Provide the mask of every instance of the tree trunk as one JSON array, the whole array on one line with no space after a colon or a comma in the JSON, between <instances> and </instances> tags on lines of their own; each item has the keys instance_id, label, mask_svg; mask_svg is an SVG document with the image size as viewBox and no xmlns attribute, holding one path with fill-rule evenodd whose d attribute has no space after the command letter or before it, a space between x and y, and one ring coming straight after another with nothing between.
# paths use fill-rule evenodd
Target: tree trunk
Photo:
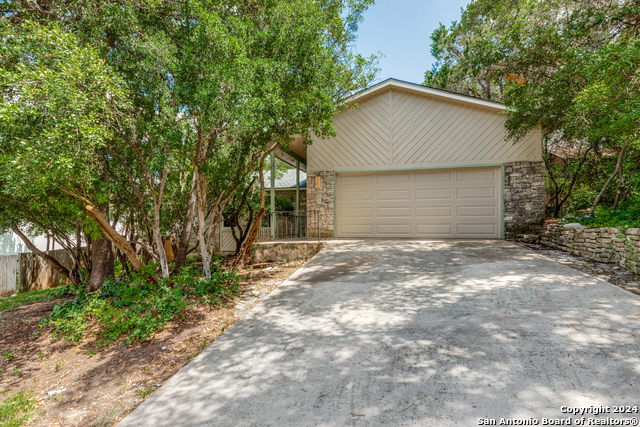
<instances>
[{"instance_id":1,"label":"tree trunk","mask_svg":"<svg viewBox=\"0 0 640 427\"><path fill-rule=\"evenodd\" d=\"M87 212L98 224L102 233L124 254L135 271L139 272L144 265L136 253L132 246L128 243L126 239L120 235L117 231L112 228L109 222L102 215L98 209L91 205L86 205L85 208ZM158 283L156 279L152 274L146 278L154 283Z\"/></svg>"},{"instance_id":2,"label":"tree trunk","mask_svg":"<svg viewBox=\"0 0 640 427\"><path fill-rule=\"evenodd\" d=\"M622 194L622 190L621 189L625 182L624 181L624 176L623 167L621 166L619 170L619 181L616 187L616 196L612 209L616 210L618 206L621 199Z\"/></svg>"},{"instance_id":3,"label":"tree trunk","mask_svg":"<svg viewBox=\"0 0 640 427\"><path fill-rule=\"evenodd\" d=\"M197 207L198 223L197 234L199 247L203 266L203 273L207 279L211 279L210 264L211 257L208 252L205 237L205 229L206 223L205 210L207 187L206 177L204 182L201 182L200 178L196 168L194 168L194 174L198 175L196 182L197 190Z\"/></svg>"},{"instance_id":4,"label":"tree trunk","mask_svg":"<svg viewBox=\"0 0 640 427\"><path fill-rule=\"evenodd\" d=\"M115 258L113 252L111 241L105 238L99 238L92 242L91 257L91 269L88 282L88 291L95 291L100 288L102 284L107 277L113 277L115 273ZM108 204L104 204L100 209L107 221L109 220L109 208Z\"/></svg>"},{"instance_id":5,"label":"tree trunk","mask_svg":"<svg viewBox=\"0 0 640 427\"><path fill-rule=\"evenodd\" d=\"M267 156L275 149L275 145L264 154L260 161L258 173L259 173L260 189L260 208L253 223L240 249L233 260L231 267L234 269L242 269L250 255L251 248L253 244L257 239L261 220L265 212L265 195L264 172L264 162Z\"/></svg>"},{"instance_id":6,"label":"tree trunk","mask_svg":"<svg viewBox=\"0 0 640 427\"><path fill-rule=\"evenodd\" d=\"M175 266L173 272L175 274L179 273L181 269L185 266L189 245L194 218L197 195L197 182L196 184L197 176L195 172L194 173L188 199L186 216L183 225L182 231L175 256Z\"/></svg>"},{"instance_id":7,"label":"tree trunk","mask_svg":"<svg viewBox=\"0 0 640 427\"><path fill-rule=\"evenodd\" d=\"M161 266L162 276L164 278L169 277L169 273L168 264L166 253L164 247L164 243L160 232L159 217L159 212L153 222L153 235L156 246L156 250L158 254L158 260Z\"/></svg>"},{"instance_id":8,"label":"tree trunk","mask_svg":"<svg viewBox=\"0 0 640 427\"><path fill-rule=\"evenodd\" d=\"M599 203L606 190L609 186L615 177L619 172L622 166L622 162L625 150L626 149L622 148L619 154L617 161L616 168L613 173L608 179L597 196L590 210L589 214L592 218L595 208Z\"/></svg>"},{"instance_id":9,"label":"tree trunk","mask_svg":"<svg viewBox=\"0 0 640 427\"><path fill-rule=\"evenodd\" d=\"M203 267L203 272L206 278L209 279L211 278L210 265L211 257L207 250L205 238L205 219L204 208L200 206L199 202L198 211L198 239L200 251L202 259Z\"/></svg>"},{"instance_id":10,"label":"tree trunk","mask_svg":"<svg viewBox=\"0 0 640 427\"><path fill-rule=\"evenodd\" d=\"M112 243L107 239L100 238L95 240L93 243L92 254L92 266L91 273L89 277L88 286L88 291L95 291L101 287L105 279L109 277L114 277L115 271L115 259L112 248Z\"/></svg>"}]
</instances>

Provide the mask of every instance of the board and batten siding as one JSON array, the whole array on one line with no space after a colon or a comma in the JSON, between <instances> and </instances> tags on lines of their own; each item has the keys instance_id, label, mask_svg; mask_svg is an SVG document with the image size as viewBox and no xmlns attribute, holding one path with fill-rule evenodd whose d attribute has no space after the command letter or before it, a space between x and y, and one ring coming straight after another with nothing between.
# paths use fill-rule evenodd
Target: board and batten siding
<instances>
[{"instance_id":1,"label":"board and batten siding","mask_svg":"<svg viewBox=\"0 0 640 427\"><path fill-rule=\"evenodd\" d=\"M360 107L343 111L333 119L337 136L327 139L314 138L312 144L307 147L308 171L360 171L393 170L480 165L493 165L519 161L542 161L542 135L540 130L531 132L525 139L515 144L505 140L505 116L500 110L412 92L393 87L357 101Z\"/></svg>"}]
</instances>

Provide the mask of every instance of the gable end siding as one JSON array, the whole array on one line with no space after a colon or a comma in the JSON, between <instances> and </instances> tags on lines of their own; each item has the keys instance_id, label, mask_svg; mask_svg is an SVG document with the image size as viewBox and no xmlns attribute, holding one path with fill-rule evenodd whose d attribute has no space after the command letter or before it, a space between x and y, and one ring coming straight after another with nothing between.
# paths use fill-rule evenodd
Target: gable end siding
<instances>
[{"instance_id":1,"label":"gable end siding","mask_svg":"<svg viewBox=\"0 0 640 427\"><path fill-rule=\"evenodd\" d=\"M326 140L316 138L308 148L308 170L313 171L358 171L466 166L542 160L542 136L540 130L532 132L522 141L516 144L505 140L505 116L495 110L479 106L412 93L395 88L390 88L360 101L359 108L344 111L333 120L337 136Z\"/></svg>"}]
</instances>

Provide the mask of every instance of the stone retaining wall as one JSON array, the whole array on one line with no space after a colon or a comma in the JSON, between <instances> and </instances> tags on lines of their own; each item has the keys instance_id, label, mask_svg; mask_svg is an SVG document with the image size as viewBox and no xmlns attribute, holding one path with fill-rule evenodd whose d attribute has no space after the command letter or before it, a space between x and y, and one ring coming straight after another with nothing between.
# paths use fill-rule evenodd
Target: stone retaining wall
<instances>
[{"instance_id":1,"label":"stone retaining wall","mask_svg":"<svg viewBox=\"0 0 640 427\"><path fill-rule=\"evenodd\" d=\"M569 224L563 224L559 222L546 222L538 234L540 243L580 256L600 262L611 263L616 263L634 273L640 273L640 228L631 228L624 230L617 228L607 228L587 227L577 223Z\"/></svg>"},{"instance_id":2,"label":"stone retaining wall","mask_svg":"<svg viewBox=\"0 0 640 427\"><path fill-rule=\"evenodd\" d=\"M325 242L312 242L299 241L295 242L257 242L253 244L251 251L251 261L255 264L271 262L279 262L297 260L305 260L311 258L327 245Z\"/></svg>"}]
</instances>

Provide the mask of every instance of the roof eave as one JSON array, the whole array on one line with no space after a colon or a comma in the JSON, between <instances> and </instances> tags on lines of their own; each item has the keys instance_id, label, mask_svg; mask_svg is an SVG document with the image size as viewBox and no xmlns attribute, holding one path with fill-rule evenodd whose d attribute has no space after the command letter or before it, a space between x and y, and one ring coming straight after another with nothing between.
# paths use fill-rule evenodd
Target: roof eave
<instances>
[{"instance_id":1,"label":"roof eave","mask_svg":"<svg viewBox=\"0 0 640 427\"><path fill-rule=\"evenodd\" d=\"M355 102L362 98L369 96L374 93L389 87L395 87L429 96L471 104L500 111L504 111L506 107L500 103L479 98L454 93L417 84L402 81L390 78L355 94L345 100L347 104Z\"/></svg>"}]
</instances>

